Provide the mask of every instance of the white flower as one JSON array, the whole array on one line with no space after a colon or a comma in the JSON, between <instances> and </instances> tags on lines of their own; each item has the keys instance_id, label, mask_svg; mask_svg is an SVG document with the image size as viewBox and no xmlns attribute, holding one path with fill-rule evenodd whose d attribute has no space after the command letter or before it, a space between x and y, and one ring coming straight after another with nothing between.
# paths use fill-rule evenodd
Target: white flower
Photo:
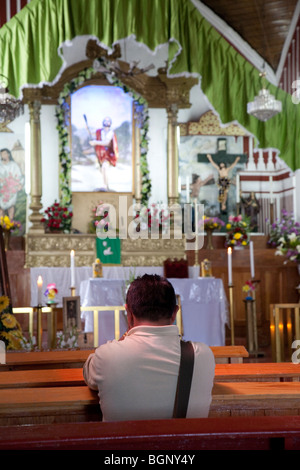
<instances>
[{"instance_id":1,"label":"white flower","mask_svg":"<svg viewBox=\"0 0 300 470\"><path fill-rule=\"evenodd\" d=\"M288 237L290 241L294 241L297 237L295 233L294 232L289 235L288 236Z\"/></svg>"},{"instance_id":2,"label":"white flower","mask_svg":"<svg viewBox=\"0 0 300 470\"><path fill-rule=\"evenodd\" d=\"M283 254L281 250L279 249L275 251L275 255L278 255L283 256Z\"/></svg>"},{"instance_id":3,"label":"white flower","mask_svg":"<svg viewBox=\"0 0 300 470\"><path fill-rule=\"evenodd\" d=\"M296 245L296 248L299 253L300 253L300 244Z\"/></svg>"}]
</instances>

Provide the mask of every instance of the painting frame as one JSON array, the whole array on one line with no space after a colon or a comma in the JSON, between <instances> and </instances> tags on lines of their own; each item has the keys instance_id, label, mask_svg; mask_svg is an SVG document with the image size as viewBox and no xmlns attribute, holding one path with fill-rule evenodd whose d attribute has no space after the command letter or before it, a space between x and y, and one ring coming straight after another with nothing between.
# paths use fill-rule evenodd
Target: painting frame
<instances>
[{"instance_id":1,"label":"painting frame","mask_svg":"<svg viewBox=\"0 0 300 470\"><path fill-rule=\"evenodd\" d=\"M64 330L69 330L74 328L78 331L82 330L81 329L81 325L80 302L80 296L72 296L68 297L62 297L63 305L63 326Z\"/></svg>"},{"instance_id":2,"label":"painting frame","mask_svg":"<svg viewBox=\"0 0 300 470\"><path fill-rule=\"evenodd\" d=\"M70 179L70 185L71 193L81 192L120 193L134 194L135 190L135 179L136 171L135 167L136 157L136 127L133 98L120 87L110 84L102 79L92 79L86 81L73 92L69 98L70 115L69 124L69 141L71 162ZM107 117L111 117L111 131L113 131L114 137L109 163L106 157L102 160L99 146L89 144L99 139L104 122ZM97 115L97 111L90 106L97 108L97 104L101 103L101 99L105 100L101 106L101 114ZM110 97L115 97L115 101L110 102ZM115 159L112 153L118 154ZM108 174L108 181L106 177L104 171Z\"/></svg>"}]
</instances>

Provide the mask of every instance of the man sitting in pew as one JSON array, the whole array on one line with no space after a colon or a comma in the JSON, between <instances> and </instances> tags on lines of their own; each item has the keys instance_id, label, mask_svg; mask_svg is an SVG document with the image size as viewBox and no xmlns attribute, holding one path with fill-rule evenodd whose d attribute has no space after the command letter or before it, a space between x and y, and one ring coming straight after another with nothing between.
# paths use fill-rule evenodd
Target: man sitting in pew
<instances>
[{"instance_id":1,"label":"man sitting in pew","mask_svg":"<svg viewBox=\"0 0 300 470\"><path fill-rule=\"evenodd\" d=\"M128 330L119 341L114 340L100 346L88 357L83 369L83 373L86 384L93 390L98 390L103 421L157 419L172 419L181 353L181 346L178 328L174 323L178 309L174 289L170 282L160 276L147 274L131 282L126 298L126 307L128 318ZM186 417L207 417L212 399L211 394L214 380L215 360L211 349L203 343L192 343L194 355L193 375Z\"/></svg>"}]
</instances>

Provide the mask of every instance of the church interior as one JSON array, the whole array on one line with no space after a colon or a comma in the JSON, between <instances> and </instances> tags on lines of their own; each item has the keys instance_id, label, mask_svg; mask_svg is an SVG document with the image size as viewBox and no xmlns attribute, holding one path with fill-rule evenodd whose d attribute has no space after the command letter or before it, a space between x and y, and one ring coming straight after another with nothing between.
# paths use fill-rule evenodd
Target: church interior
<instances>
[{"instance_id":1,"label":"church interior","mask_svg":"<svg viewBox=\"0 0 300 470\"><path fill-rule=\"evenodd\" d=\"M300 368L297 352L300 342L300 0L266 0L70 0L1 0L0 11L0 265L0 449L97 450L300 450ZM209 418L135 423L99 423L98 397L84 383L81 370L89 354L100 345L121 337L128 328L125 305L126 290L134 278L146 273L160 275L172 280L179 307L176 322L183 340L206 343L215 354L216 370Z\"/></svg>"}]
</instances>

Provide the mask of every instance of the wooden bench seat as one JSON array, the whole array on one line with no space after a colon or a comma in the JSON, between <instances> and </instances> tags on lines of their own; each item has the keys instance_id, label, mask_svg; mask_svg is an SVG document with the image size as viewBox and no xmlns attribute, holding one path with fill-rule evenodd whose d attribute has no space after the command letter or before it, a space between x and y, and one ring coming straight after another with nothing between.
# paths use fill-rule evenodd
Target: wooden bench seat
<instances>
[{"instance_id":1,"label":"wooden bench seat","mask_svg":"<svg viewBox=\"0 0 300 470\"><path fill-rule=\"evenodd\" d=\"M116 451L125 450L130 452L145 450L164 451L226 450L300 450L300 416L278 417L253 417L249 420L239 417L230 419L226 418L180 419L141 421L131 421L104 423L81 423L75 427L72 423L42 425L10 426L0 429L0 450L97 450ZM188 455L194 456L192 464L201 464L202 456L192 452ZM142 459L148 459L144 454ZM165 463L160 457L160 463ZM112 457L111 453L106 457Z\"/></svg>"},{"instance_id":2,"label":"wooden bench seat","mask_svg":"<svg viewBox=\"0 0 300 470\"><path fill-rule=\"evenodd\" d=\"M10 370L48 369L77 368L81 368L88 357L94 350L88 350L83 349L79 350L42 351L32 352L6 352L6 364L0 364L0 372ZM215 346L217 347L211 347L217 363L230 363L243 362L243 359L248 357L249 355L244 346Z\"/></svg>"},{"instance_id":3,"label":"wooden bench seat","mask_svg":"<svg viewBox=\"0 0 300 470\"><path fill-rule=\"evenodd\" d=\"M241 364L216 364L215 371L215 383L219 382L248 381L299 381L300 377L300 364L286 363L246 363ZM81 366L80 368L19 370L13 371L5 371L0 374L0 389L5 388L21 388L38 387L81 386L85 385L83 377L83 370Z\"/></svg>"},{"instance_id":4,"label":"wooden bench seat","mask_svg":"<svg viewBox=\"0 0 300 470\"><path fill-rule=\"evenodd\" d=\"M75 422L96 421L100 419L100 413L98 401L98 394L85 386L65 387L57 387L0 389L0 427L15 424L32 424L62 422ZM210 413L210 417L229 417L241 415L245 416L266 415L300 415L300 382L225 382L214 384Z\"/></svg>"},{"instance_id":5,"label":"wooden bench seat","mask_svg":"<svg viewBox=\"0 0 300 470\"><path fill-rule=\"evenodd\" d=\"M215 371L215 382L242 381L254 380L269 381L299 381L300 377L300 364L286 363L254 363L232 364L216 364Z\"/></svg>"}]
</instances>

